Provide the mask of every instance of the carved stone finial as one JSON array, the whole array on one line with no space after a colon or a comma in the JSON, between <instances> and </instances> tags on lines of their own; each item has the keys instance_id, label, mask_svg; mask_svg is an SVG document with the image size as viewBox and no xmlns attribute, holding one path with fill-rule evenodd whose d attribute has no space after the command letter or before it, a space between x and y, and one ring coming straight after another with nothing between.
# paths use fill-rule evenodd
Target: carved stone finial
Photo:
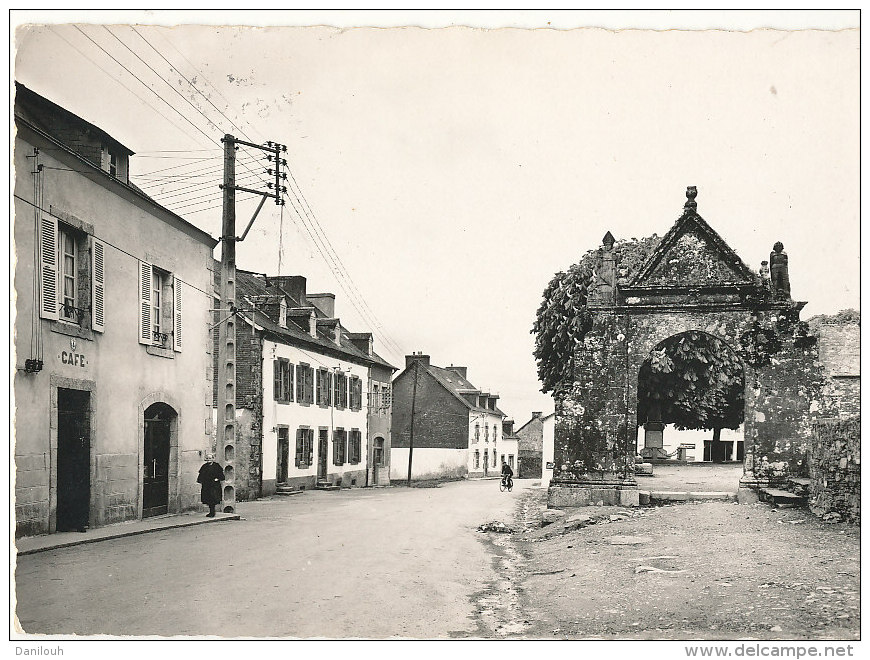
<instances>
[{"instance_id":1,"label":"carved stone finial","mask_svg":"<svg viewBox=\"0 0 870 660\"><path fill-rule=\"evenodd\" d=\"M605 247L609 252L612 248L615 242L615 239L609 230L605 235L602 240Z\"/></svg>"},{"instance_id":2,"label":"carved stone finial","mask_svg":"<svg viewBox=\"0 0 870 660\"><path fill-rule=\"evenodd\" d=\"M697 186L688 186L686 192L687 201L684 206L684 209L694 211L696 211L697 207L697 203L695 199L697 195Z\"/></svg>"}]
</instances>

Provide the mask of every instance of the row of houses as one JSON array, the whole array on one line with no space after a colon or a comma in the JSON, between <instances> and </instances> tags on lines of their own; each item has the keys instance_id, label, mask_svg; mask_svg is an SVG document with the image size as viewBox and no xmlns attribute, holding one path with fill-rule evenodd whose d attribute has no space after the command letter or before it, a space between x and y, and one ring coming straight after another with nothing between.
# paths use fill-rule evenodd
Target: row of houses
<instances>
[{"instance_id":1,"label":"row of houses","mask_svg":"<svg viewBox=\"0 0 870 660\"><path fill-rule=\"evenodd\" d=\"M16 536L75 530L183 511L199 506L198 468L215 443L219 266L212 256L218 241L151 198L129 179L130 150L103 130L22 85L16 84L14 162L14 410ZM473 386L464 367L436 368L425 355L410 355L401 371L377 354L371 333L349 331L336 315L334 294L308 292L306 278L237 271L236 392L237 433L232 481L239 501L304 489L387 485L396 478L440 478L493 475L503 462L520 469L521 452L512 421L497 407L498 395Z\"/></svg>"}]
</instances>

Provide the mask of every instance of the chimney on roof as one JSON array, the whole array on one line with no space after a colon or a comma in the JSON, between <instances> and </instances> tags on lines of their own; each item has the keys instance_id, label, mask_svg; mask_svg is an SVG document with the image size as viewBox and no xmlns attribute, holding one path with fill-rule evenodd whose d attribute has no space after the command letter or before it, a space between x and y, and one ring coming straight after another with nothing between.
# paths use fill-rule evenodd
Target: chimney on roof
<instances>
[{"instance_id":1,"label":"chimney on roof","mask_svg":"<svg viewBox=\"0 0 870 660\"><path fill-rule=\"evenodd\" d=\"M312 305L318 309L325 317L330 318L335 317L335 294L331 293L313 293L305 295L309 304Z\"/></svg>"},{"instance_id":2,"label":"chimney on roof","mask_svg":"<svg viewBox=\"0 0 870 660\"><path fill-rule=\"evenodd\" d=\"M306 306L306 278L303 276L268 276L268 280L271 286L278 286L290 296L297 305Z\"/></svg>"},{"instance_id":3,"label":"chimney on roof","mask_svg":"<svg viewBox=\"0 0 870 660\"><path fill-rule=\"evenodd\" d=\"M430 356L419 353L413 353L413 354L405 356L406 369L412 366L415 362L419 362L425 367L430 366Z\"/></svg>"},{"instance_id":4,"label":"chimney on roof","mask_svg":"<svg viewBox=\"0 0 870 660\"><path fill-rule=\"evenodd\" d=\"M462 378L467 380L467 367L463 366L458 366L450 365L447 369L455 373Z\"/></svg>"},{"instance_id":5,"label":"chimney on roof","mask_svg":"<svg viewBox=\"0 0 870 660\"><path fill-rule=\"evenodd\" d=\"M542 412L538 411L534 412L532 412L532 419L541 419L542 417Z\"/></svg>"}]
</instances>

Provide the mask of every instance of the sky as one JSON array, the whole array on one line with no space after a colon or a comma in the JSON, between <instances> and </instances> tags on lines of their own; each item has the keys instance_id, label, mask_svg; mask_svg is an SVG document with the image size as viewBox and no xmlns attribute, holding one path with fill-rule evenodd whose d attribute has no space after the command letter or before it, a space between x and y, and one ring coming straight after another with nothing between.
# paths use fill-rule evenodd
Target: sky
<instances>
[{"instance_id":1,"label":"sky","mask_svg":"<svg viewBox=\"0 0 870 660\"><path fill-rule=\"evenodd\" d=\"M554 274L571 266L610 230L617 239L664 234L681 214L687 185L698 186L698 212L754 270L780 240L789 256L792 296L808 302L802 317L859 307L859 35L856 29L783 31L546 29L292 27L296 24L395 25L421 23L421 16L362 15L260 12L242 15L247 22L286 24L280 27L222 27L240 21L239 14L122 13L46 14L17 12L13 23L56 23L18 27L13 45L15 79L102 128L134 151L130 178L156 199L217 238L220 234L220 138L225 132L258 143L270 140L285 144L292 178L283 211L268 201L247 239L238 246L238 267L271 274L280 273L306 275L309 292L335 292L337 314L349 331L375 331L375 350L399 368L406 353L423 352L438 366L465 365L474 385L500 395L499 407L522 425L534 411L552 411L552 400L539 390L530 331L545 287ZM686 16L671 12L610 18L578 12L558 16L557 26L679 26ZM740 29L794 24L795 16L778 11L727 17L706 13L700 21L731 21ZM550 14L529 12L483 16L472 11L466 24L546 26ZM798 18L814 25L849 27L858 17L842 13ZM239 175L269 166L242 149ZM240 232L253 212L255 200L237 206ZM330 247L314 246L320 230Z\"/></svg>"}]
</instances>

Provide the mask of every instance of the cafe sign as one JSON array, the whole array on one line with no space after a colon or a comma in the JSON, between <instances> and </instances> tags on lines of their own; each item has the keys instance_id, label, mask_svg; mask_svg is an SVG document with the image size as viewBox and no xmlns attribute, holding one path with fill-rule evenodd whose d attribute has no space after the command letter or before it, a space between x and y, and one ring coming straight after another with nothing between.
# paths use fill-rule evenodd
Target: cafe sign
<instances>
[{"instance_id":1,"label":"cafe sign","mask_svg":"<svg viewBox=\"0 0 870 660\"><path fill-rule=\"evenodd\" d=\"M77 343L75 339L70 339L70 351L65 350L58 354L58 359L64 364L84 368L88 366L88 361L85 355L80 353L76 352L77 347Z\"/></svg>"}]
</instances>

